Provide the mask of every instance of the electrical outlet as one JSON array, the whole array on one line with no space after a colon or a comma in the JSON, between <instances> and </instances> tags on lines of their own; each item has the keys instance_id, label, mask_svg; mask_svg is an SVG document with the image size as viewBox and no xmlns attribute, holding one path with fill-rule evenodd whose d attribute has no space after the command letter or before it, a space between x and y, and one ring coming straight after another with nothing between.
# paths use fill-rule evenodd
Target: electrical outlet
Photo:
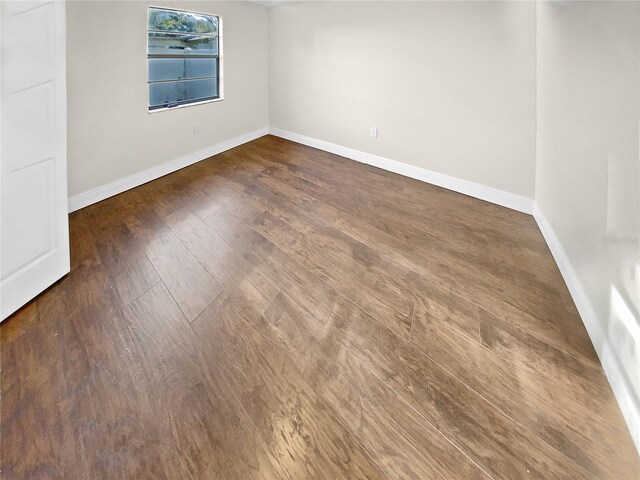
<instances>
[{"instance_id":1,"label":"electrical outlet","mask_svg":"<svg viewBox=\"0 0 640 480\"><path fill-rule=\"evenodd\" d=\"M378 128L376 127L371 127L370 130L370 136L373 138L378 138Z\"/></svg>"},{"instance_id":2,"label":"electrical outlet","mask_svg":"<svg viewBox=\"0 0 640 480\"><path fill-rule=\"evenodd\" d=\"M193 133L195 134L199 134L200 132L200 124L195 124L193 128Z\"/></svg>"}]
</instances>

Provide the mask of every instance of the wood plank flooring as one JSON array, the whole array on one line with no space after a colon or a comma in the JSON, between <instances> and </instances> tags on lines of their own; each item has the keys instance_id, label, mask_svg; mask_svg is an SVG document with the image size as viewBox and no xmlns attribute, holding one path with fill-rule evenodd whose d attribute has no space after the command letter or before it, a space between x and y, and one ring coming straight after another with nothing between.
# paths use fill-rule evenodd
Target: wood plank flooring
<instances>
[{"instance_id":1,"label":"wood plank flooring","mask_svg":"<svg viewBox=\"0 0 640 480\"><path fill-rule=\"evenodd\" d=\"M582 323L543 239L532 217L283 140L269 135L70 215L72 272L1 325L1 466L3 479L496 479L640 479L640 461Z\"/></svg>"}]
</instances>

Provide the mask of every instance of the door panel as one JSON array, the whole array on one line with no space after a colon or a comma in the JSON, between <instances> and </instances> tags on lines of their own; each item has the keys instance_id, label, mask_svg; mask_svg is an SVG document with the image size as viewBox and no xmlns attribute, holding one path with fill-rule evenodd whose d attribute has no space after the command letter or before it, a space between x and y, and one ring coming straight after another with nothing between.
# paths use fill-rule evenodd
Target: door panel
<instances>
[{"instance_id":1,"label":"door panel","mask_svg":"<svg viewBox=\"0 0 640 480\"><path fill-rule=\"evenodd\" d=\"M6 238L3 234L2 241L8 240L14 245L11 254L4 257L1 267L2 276L3 280L31 263L38 258L56 252L55 231L55 187L54 183L55 159L51 158L30 167L13 172L11 182L5 186L6 192L2 193L8 197L20 199L20 216L12 215L3 216L3 231L10 232ZM31 241L11 242L12 238L19 239L29 239Z\"/></svg>"},{"instance_id":2,"label":"door panel","mask_svg":"<svg viewBox=\"0 0 640 480\"><path fill-rule=\"evenodd\" d=\"M3 117L9 121L3 123L3 149L13 153L2 160L7 162L7 167L12 171L24 168L30 165L56 156L56 124L55 119L56 105L55 82L49 81L11 95L2 103Z\"/></svg>"},{"instance_id":3,"label":"door panel","mask_svg":"<svg viewBox=\"0 0 640 480\"><path fill-rule=\"evenodd\" d=\"M55 71L55 64L58 59L55 41L55 12L59 8L58 1L38 5L34 8L8 15L3 15L2 35L3 51L3 82L7 81L7 88L13 92L48 81L52 80L52 75ZM7 3L20 3L12 1Z\"/></svg>"},{"instance_id":4,"label":"door panel","mask_svg":"<svg viewBox=\"0 0 640 480\"><path fill-rule=\"evenodd\" d=\"M66 54L65 3L57 0L48 2L2 1L0 9L1 37L1 117L0 240L0 318L5 318L69 271L69 250L66 175Z\"/></svg>"}]
</instances>

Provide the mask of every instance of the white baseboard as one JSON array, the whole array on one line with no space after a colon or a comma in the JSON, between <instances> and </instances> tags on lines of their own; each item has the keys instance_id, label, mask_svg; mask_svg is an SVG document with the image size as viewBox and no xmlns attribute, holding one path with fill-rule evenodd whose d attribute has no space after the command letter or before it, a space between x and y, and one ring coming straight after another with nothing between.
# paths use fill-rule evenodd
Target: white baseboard
<instances>
[{"instance_id":1,"label":"white baseboard","mask_svg":"<svg viewBox=\"0 0 640 480\"><path fill-rule=\"evenodd\" d=\"M192 153L124 178L82 193L69 198L68 203L69 212L75 211L163 176L235 147L251 141L268 134L268 128L266 127L228 140Z\"/></svg>"},{"instance_id":2,"label":"white baseboard","mask_svg":"<svg viewBox=\"0 0 640 480\"><path fill-rule=\"evenodd\" d=\"M519 195L475 183L390 159L302 135L272 127L270 127L269 133L276 136L322 150L408 177L415 179L496 204L524 213L531 214L533 210L533 200Z\"/></svg>"},{"instance_id":3,"label":"white baseboard","mask_svg":"<svg viewBox=\"0 0 640 480\"><path fill-rule=\"evenodd\" d=\"M75 211L168 174L202 160L263 136L269 133L289 140L349 158L353 160L448 189L525 213L532 214L533 201L525 197L446 175L386 158L275 128L265 127L179 158L74 196L69 198L69 212Z\"/></svg>"},{"instance_id":4,"label":"white baseboard","mask_svg":"<svg viewBox=\"0 0 640 480\"><path fill-rule=\"evenodd\" d=\"M640 454L640 408L634 399L633 389L628 382L622 366L615 355L615 347L610 341L601 321L563 247L553 228L538 206L534 203L533 210L533 215L558 266L597 353L603 368L638 451Z\"/></svg>"}]
</instances>

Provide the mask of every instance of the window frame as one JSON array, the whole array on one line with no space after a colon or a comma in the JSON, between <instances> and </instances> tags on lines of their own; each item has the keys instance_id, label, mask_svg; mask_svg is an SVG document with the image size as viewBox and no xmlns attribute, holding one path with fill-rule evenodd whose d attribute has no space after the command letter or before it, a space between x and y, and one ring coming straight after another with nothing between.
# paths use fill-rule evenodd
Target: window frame
<instances>
[{"instance_id":1,"label":"window frame","mask_svg":"<svg viewBox=\"0 0 640 480\"><path fill-rule=\"evenodd\" d=\"M223 40L223 20L222 16L216 14L161 6L148 5L147 10L145 35L146 33L146 56L147 102L147 112L150 114L178 109L211 103L219 102L224 100L224 81ZM218 44L217 69L218 97L199 101L195 101L176 105L168 107L151 108L149 104L149 85L154 82L149 82L149 60L155 58L173 58L175 57L165 57L157 55L149 54L149 13L151 9L156 9L216 17L218 21L218 29L217 38ZM198 56L188 57L189 58L198 58ZM177 56L174 58L183 58Z\"/></svg>"}]
</instances>

